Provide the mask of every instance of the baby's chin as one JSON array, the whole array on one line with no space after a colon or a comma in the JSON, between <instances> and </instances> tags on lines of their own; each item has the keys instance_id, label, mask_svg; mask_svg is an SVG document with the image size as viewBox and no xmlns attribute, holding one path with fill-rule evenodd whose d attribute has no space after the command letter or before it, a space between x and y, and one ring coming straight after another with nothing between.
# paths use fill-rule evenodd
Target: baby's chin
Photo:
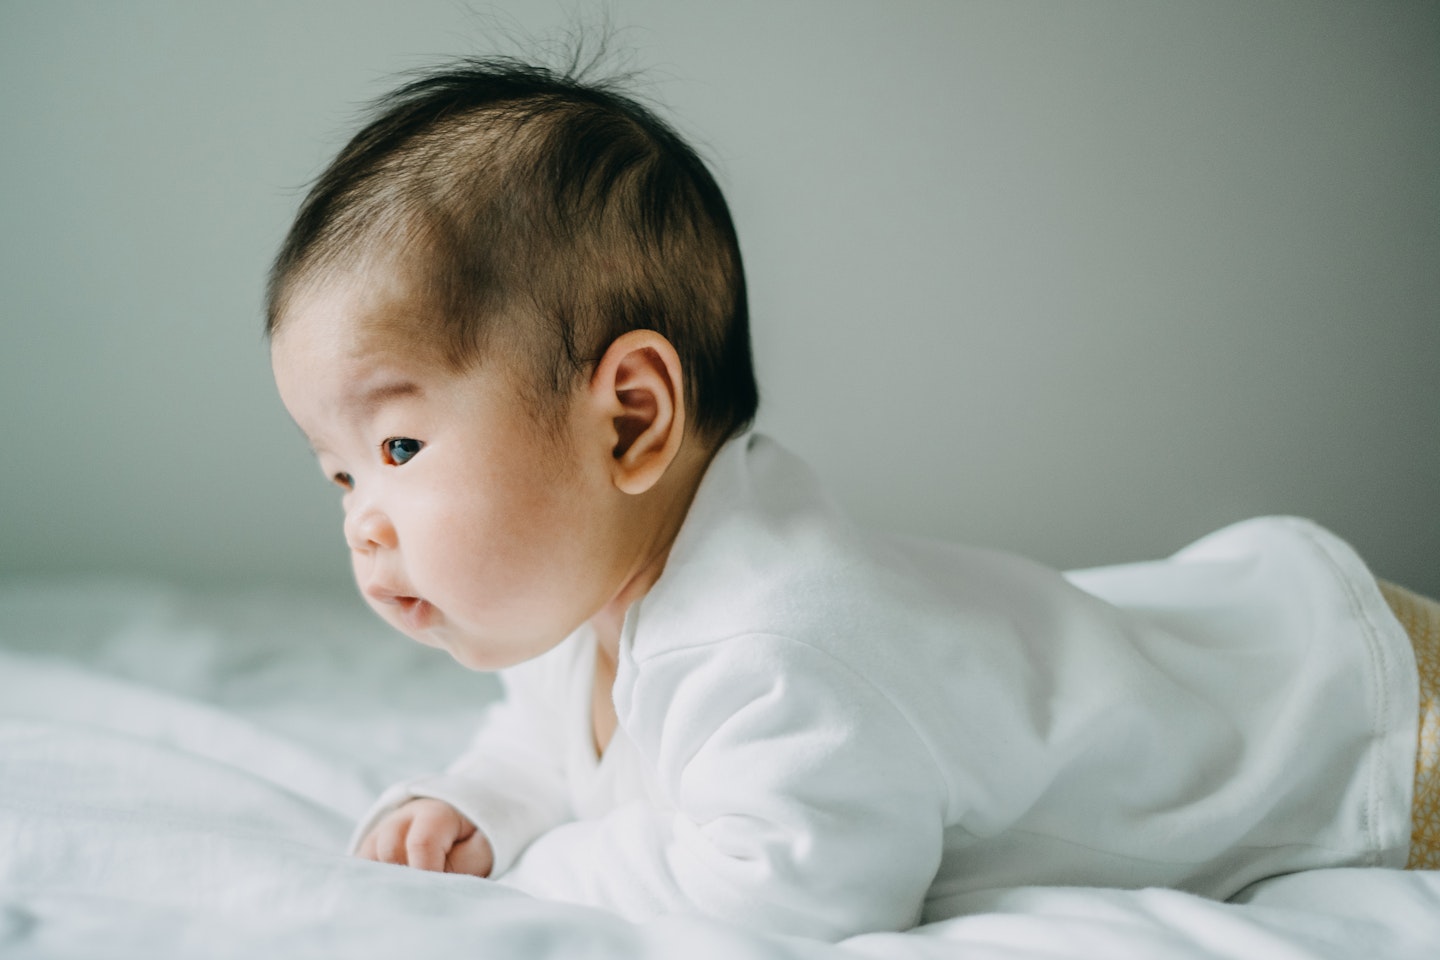
<instances>
[{"instance_id":1,"label":"baby's chin","mask_svg":"<svg viewBox=\"0 0 1440 960\"><path fill-rule=\"evenodd\" d=\"M532 658L528 656L515 656L497 652L493 646L471 642L447 642L443 639L435 645L449 653L454 661L469 670L481 672L493 672L511 667Z\"/></svg>"},{"instance_id":2,"label":"baby's chin","mask_svg":"<svg viewBox=\"0 0 1440 960\"><path fill-rule=\"evenodd\" d=\"M406 637L420 644L447 652L457 664L474 671L491 672L508 668L538 657L564 640L563 636L552 641L533 639L519 641L483 636L446 616L428 601L408 597L390 601L367 600L372 609L384 621Z\"/></svg>"},{"instance_id":3,"label":"baby's chin","mask_svg":"<svg viewBox=\"0 0 1440 960\"><path fill-rule=\"evenodd\" d=\"M407 623L403 614L388 607L376 610L383 620L409 639L422 645L448 653L457 664L474 671L492 671L513 665L509 660L485 654L483 647L467 637L452 624L437 616L426 617L432 621L423 628L418 628L412 623Z\"/></svg>"},{"instance_id":4,"label":"baby's chin","mask_svg":"<svg viewBox=\"0 0 1440 960\"><path fill-rule=\"evenodd\" d=\"M415 638L421 642L444 650L460 665L472 671L491 672L506 669L536 658L559 643L514 643L492 637L477 637L458 630L450 623L446 627Z\"/></svg>"},{"instance_id":5,"label":"baby's chin","mask_svg":"<svg viewBox=\"0 0 1440 960\"><path fill-rule=\"evenodd\" d=\"M432 604L418 598L402 598L392 601L379 601L366 597L367 604L380 619L406 637L424 645L440 649L448 648L438 635L439 616Z\"/></svg>"}]
</instances>

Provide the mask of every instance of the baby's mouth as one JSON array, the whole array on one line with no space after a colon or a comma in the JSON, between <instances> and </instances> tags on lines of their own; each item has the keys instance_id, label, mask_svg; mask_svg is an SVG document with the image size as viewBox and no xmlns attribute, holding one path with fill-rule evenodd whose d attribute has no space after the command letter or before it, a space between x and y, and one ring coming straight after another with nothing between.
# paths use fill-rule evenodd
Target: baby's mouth
<instances>
[{"instance_id":1,"label":"baby's mouth","mask_svg":"<svg viewBox=\"0 0 1440 960\"><path fill-rule=\"evenodd\" d=\"M399 618L408 633L423 630L432 623L435 615L435 609L432 604L419 597L394 593L380 588L371 588L364 591L373 602L396 608Z\"/></svg>"},{"instance_id":2,"label":"baby's mouth","mask_svg":"<svg viewBox=\"0 0 1440 960\"><path fill-rule=\"evenodd\" d=\"M429 625L433 617L434 607L429 603L421 598L408 596L399 596L394 598L392 602L398 607L401 620L412 631L422 630Z\"/></svg>"}]
</instances>

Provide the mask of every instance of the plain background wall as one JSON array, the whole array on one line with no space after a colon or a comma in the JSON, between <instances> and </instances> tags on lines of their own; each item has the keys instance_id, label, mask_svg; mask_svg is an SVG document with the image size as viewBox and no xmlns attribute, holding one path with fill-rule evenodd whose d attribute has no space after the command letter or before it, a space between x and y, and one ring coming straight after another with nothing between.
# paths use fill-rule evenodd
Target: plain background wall
<instances>
[{"instance_id":1,"label":"plain background wall","mask_svg":"<svg viewBox=\"0 0 1440 960\"><path fill-rule=\"evenodd\" d=\"M1220 525L1262 512L1310 515L1351 541L1380 574L1440 594L1440 4L1426 2L854 2L616 0L608 6L619 46L647 75L640 87L707 155L732 203L748 265L765 428L809 458L842 501L871 525L1019 550L1062 568L1157 557ZM123 574L208 590L282 582L307 590L348 589L338 504L274 395L259 327L264 272L307 183L353 130L362 102L394 85L396 74L454 54L524 51L497 31L553 36L602 9L587 3L319 2L0 2L0 577Z\"/></svg>"}]
</instances>

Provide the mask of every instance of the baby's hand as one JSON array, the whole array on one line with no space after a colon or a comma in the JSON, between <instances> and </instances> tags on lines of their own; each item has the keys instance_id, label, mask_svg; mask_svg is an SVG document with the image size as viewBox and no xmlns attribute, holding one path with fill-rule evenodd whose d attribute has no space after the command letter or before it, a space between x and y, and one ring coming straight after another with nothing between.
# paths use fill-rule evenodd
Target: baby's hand
<instances>
[{"instance_id":1,"label":"baby's hand","mask_svg":"<svg viewBox=\"0 0 1440 960\"><path fill-rule=\"evenodd\" d=\"M406 803L382 819L363 839L357 855L363 858L438 872L467 873L482 877L489 876L493 863L493 852L488 840L472 823L449 804L429 798L417 798Z\"/></svg>"}]
</instances>

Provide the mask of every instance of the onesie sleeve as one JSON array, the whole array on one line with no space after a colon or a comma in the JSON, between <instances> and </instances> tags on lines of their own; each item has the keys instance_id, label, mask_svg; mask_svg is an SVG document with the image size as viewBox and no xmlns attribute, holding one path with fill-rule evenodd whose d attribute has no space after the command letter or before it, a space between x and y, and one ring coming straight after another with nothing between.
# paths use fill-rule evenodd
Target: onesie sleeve
<instances>
[{"instance_id":1,"label":"onesie sleeve","mask_svg":"<svg viewBox=\"0 0 1440 960\"><path fill-rule=\"evenodd\" d=\"M946 793L928 751L902 713L876 687L827 653L783 637L751 636L662 653L633 666L635 679L623 696L617 683L617 714L653 774L658 802L632 801L602 818L561 824L532 843L501 882L541 897L608 908L634 920L675 913L712 916L772 932L835 940L863 931L905 929L916 923L942 853Z\"/></svg>"},{"instance_id":2,"label":"onesie sleeve","mask_svg":"<svg viewBox=\"0 0 1440 960\"><path fill-rule=\"evenodd\" d=\"M404 780L385 790L362 819L350 839L350 853L355 854L364 838L382 817L413 798L439 799L456 808L488 838L495 856L491 876L502 874L531 840L571 817L561 758L563 754L560 703L564 663L543 658L500 673L504 697L488 708L467 750L441 773Z\"/></svg>"}]
</instances>

